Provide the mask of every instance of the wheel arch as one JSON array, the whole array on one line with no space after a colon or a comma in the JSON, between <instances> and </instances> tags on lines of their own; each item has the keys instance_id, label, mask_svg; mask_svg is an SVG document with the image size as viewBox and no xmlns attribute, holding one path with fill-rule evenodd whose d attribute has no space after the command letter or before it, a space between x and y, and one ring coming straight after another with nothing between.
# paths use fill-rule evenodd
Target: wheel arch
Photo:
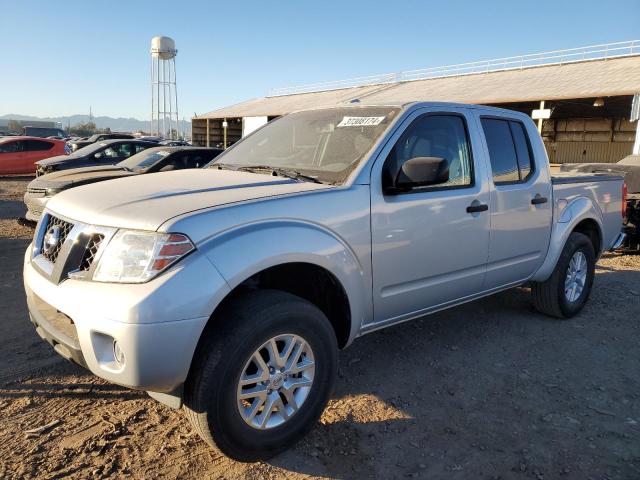
<instances>
[{"instance_id":1,"label":"wheel arch","mask_svg":"<svg viewBox=\"0 0 640 480\"><path fill-rule=\"evenodd\" d=\"M340 348L347 346L351 340L352 316L350 302L343 284L332 272L317 264L305 262L288 262L271 266L254 273L235 286L222 300L216 307L204 329L216 328L217 323L225 320L216 315L230 302L234 300L237 296L260 290L277 290L287 292L309 301L323 312L333 327L337 342Z\"/></svg>"},{"instance_id":2,"label":"wheel arch","mask_svg":"<svg viewBox=\"0 0 640 480\"><path fill-rule=\"evenodd\" d=\"M243 225L211 239L198 247L207 257L227 283L230 290L214 307L206 328L217 321L216 314L224 303L237 294L253 288L264 288L279 289L304 298L320 308L330 320L341 348L348 346L358 334L364 319L370 314L371 302L367 302L367 280L370 276L368 268L360 264L357 256L347 243L334 232L314 223L288 219L277 219Z\"/></svg>"},{"instance_id":3,"label":"wheel arch","mask_svg":"<svg viewBox=\"0 0 640 480\"><path fill-rule=\"evenodd\" d=\"M554 223L551 235L550 244L546 257L542 265L531 278L532 281L540 282L550 278L571 233L576 232L582 233L589 237L593 245L597 260L602 252L603 246L603 239L601 213L589 198L579 197L568 204L557 216L558 220Z\"/></svg>"}]
</instances>

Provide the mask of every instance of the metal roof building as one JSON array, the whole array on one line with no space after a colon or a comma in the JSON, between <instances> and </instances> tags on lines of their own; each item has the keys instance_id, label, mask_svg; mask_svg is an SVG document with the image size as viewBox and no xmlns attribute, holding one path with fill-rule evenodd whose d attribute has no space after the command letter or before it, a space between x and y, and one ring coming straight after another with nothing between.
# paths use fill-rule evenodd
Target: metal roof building
<instances>
[{"instance_id":1,"label":"metal roof building","mask_svg":"<svg viewBox=\"0 0 640 480\"><path fill-rule=\"evenodd\" d=\"M441 101L482 104L511 108L531 114L534 109L545 109L549 118L539 121L551 162L616 161L632 152L638 123L630 121L632 99L640 90L640 41L632 41L440 67L274 90L270 96L243 102L192 118L194 142L202 145L223 142L226 134L227 142L233 142L256 125L290 112L309 108L339 105L357 99L363 103L392 104L414 101Z\"/></svg>"}]
</instances>

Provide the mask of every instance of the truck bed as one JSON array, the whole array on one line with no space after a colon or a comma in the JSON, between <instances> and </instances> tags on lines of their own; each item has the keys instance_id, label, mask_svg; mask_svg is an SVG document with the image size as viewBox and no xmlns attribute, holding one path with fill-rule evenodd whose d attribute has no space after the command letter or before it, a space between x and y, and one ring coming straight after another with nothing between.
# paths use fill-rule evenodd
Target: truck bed
<instances>
[{"instance_id":1,"label":"truck bed","mask_svg":"<svg viewBox=\"0 0 640 480\"><path fill-rule=\"evenodd\" d=\"M595 182L614 181L623 181L623 176L618 174L606 173L580 172L571 171L569 172L552 172L551 175L552 184L556 185L563 184L571 184Z\"/></svg>"},{"instance_id":2,"label":"truck bed","mask_svg":"<svg viewBox=\"0 0 640 480\"><path fill-rule=\"evenodd\" d=\"M562 206L563 200L569 204L581 198L587 199L600 211L602 224L602 247L606 250L617 237L620 231L620 214L622 206L621 199L621 192L624 179L622 175L614 173L598 173L570 171L568 172L552 172L551 177L555 207L556 222L562 222L561 216L563 216ZM574 204L576 209L579 202Z\"/></svg>"}]
</instances>

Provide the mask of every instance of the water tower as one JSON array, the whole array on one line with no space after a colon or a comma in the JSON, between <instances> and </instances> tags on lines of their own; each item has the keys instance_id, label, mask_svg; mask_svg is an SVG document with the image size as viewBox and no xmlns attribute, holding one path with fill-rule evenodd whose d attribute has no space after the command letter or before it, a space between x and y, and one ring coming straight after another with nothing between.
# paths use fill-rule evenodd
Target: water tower
<instances>
[{"instance_id":1,"label":"water tower","mask_svg":"<svg viewBox=\"0 0 640 480\"><path fill-rule=\"evenodd\" d=\"M151 39L151 73L152 83L151 134L163 137L167 139L176 139L179 135L179 128L175 60L177 52L174 40L164 36L157 36Z\"/></svg>"}]
</instances>

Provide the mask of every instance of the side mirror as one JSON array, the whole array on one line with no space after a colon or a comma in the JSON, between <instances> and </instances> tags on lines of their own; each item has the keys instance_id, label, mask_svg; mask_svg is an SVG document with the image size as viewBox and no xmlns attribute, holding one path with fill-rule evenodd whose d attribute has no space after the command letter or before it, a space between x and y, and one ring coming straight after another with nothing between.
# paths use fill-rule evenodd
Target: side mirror
<instances>
[{"instance_id":1,"label":"side mirror","mask_svg":"<svg viewBox=\"0 0 640 480\"><path fill-rule=\"evenodd\" d=\"M439 157L415 157L404 162L397 174L394 180L394 185L395 189L404 191L419 187L444 183L449 180L449 172L448 163L446 159Z\"/></svg>"},{"instance_id":2,"label":"side mirror","mask_svg":"<svg viewBox=\"0 0 640 480\"><path fill-rule=\"evenodd\" d=\"M161 172L171 171L175 169L175 167L173 164L170 164L166 165L159 170Z\"/></svg>"}]
</instances>

